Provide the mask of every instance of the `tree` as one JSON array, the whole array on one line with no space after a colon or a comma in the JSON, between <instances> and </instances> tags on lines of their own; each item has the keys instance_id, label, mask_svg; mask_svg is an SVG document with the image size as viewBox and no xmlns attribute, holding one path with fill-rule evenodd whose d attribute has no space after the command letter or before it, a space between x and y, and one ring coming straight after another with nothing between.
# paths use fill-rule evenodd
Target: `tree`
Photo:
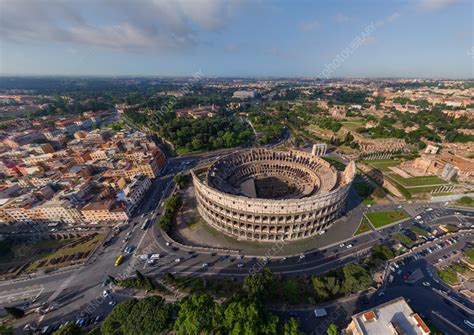
<instances>
[{"instance_id":1,"label":"tree","mask_svg":"<svg viewBox=\"0 0 474 335\"><path fill-rule=\"evenodd\" d=\"M193 334L210 333L218 329L221 325L221 310L219 305L214 302L213 298L208 295L193 295L195 296L188 297L182 300L179 305L179 310L177 319L175 323L175 329L178 334Z\"/></svg>"},{"instance_id":2,"label":"tree","mask_svg":"<svg viewBox=\"0 0 474 335\"><path fill-rule=\"evenodd\" d=\"M153 296L142 299L132 299L119 304L112 311L104 321L101 327L101 335L136 334L159 334L170 328L172 323L172 305L167 303L162 297L156 296Z\"/></svg>"},{"instance_id":3,"label":"tree","mask_svg":"<svg viewBox=\"0 0 474 335\"><path fill-rule=\"evenodd\" d=\"M297 319L293 318L291 318L286 322L285 322L283 331L283 335L300 335L304 334L299 330L299 325Z\"/></svg>"},{"instance_id":4,"label":"tree","mask_svg":"<svg viewBox=\"0 0 474 335\"><path fill-rule=\"evenodd\" d=\"M283 289L283 293L286 301L291 304L297 304L300 300L300 292L299 288L298 283L296 280L292 279L288 279L285 284Z\"/></svg>"},{"instance_id":5,"label":"tree","mask_svg":"<svg viewBox=\"0 0 474 335\"><path fill-rule=\"evenodd\" d=\"M14 307L4 307L5 311L9 314L15 318L19 318L23 317L25 313L24 310Z\"/></svg>"},{"instance_id":6,"label":"tree","mask_svg":"<svg viewBox=\"0 0 474 335\"><path fill-rule=\"evenodd\" d=\"M182 189L186 186L190 179L190 175L188 174L177 174L177 175L173 177L173 181L177 184L180 189Z\"/></svg>"},{"instance_id":7,"label":"tree","mask_svg":"<svg viewBox=\"0 0 474 335\"><path fill-rule=\"evenodd\" d=\"M249 297L254 298L261 298L263 299L268 297L273 290L272 289L274 285L273 274L269 269L264 269L262 272L250 275L245 278L243 286L243 290L247 293Z\"/></svg>"},{"instance_id":8,"label":"tree","mask_svg":"<svg viewBox=\"0 0 474 335\"><path fill-rule=\"evenodd\" d=\"M372 281L371 275L361 266L357 264L348 264L343 267L344 280L343 284L343 288L345 293L352 293L367 289L371 285Z\"/></svg>"},{"instance_id":9,"label":"tree","mask_svg":"<svg viewBox=\"0 0 474 335\"><path fill-rule=\"evenodd\" d=\"M67 325L58 330L53 333L53 335L81 335L81 328L77 325L74 323L68 323Z\"/></svg>"},{"instance_id":10,"label":"tree","mask_svg":"<svg viewBox=\"0 0 474 335\"><path fill-rule=\"evenodd\" d=\"M14 335L14 329L11 327L5 326L7 325L1 325L0 323L0 335Z\"/></svg>"},{"instance_id":11,"label":"tree","mask_svg":"<svg viewBox=\"0 0 474 335\"><path fill-rule=\"evenodd\" d=\"M331 323L327 330L327 334L330 335L338 335L338 331L337 326L333 323Z\"/></svg>"},{"instance_id":12,"label":"tree","mask_svg":"<svg viewBox=\"0 0 474 335\"><path fill-rule=\"evenodd\" d=\"M265 311L262 306L252 299L237 300L237 299L228 304L224 312L223 324L227 333L232 335L249 334L277 334L278 317L270 314Z\"/></svg>"}]
</instances>

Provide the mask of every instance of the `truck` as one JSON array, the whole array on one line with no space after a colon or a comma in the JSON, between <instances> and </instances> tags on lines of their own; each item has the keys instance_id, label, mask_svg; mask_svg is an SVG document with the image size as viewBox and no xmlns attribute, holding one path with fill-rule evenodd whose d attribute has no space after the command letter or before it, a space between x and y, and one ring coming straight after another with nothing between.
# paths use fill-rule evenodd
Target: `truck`
<instances>
[{"instance_id":1,"label":"truck","mask_svg":"<svg viewBox=\"0 0 474 335\"><path fill-rule=\"evenodd\" d=\"M314 311L315 317L318 317L316 318L327 316L327 311L323 308L319 308L321 309L315 309Z\"/></svg>"}]
</instances>

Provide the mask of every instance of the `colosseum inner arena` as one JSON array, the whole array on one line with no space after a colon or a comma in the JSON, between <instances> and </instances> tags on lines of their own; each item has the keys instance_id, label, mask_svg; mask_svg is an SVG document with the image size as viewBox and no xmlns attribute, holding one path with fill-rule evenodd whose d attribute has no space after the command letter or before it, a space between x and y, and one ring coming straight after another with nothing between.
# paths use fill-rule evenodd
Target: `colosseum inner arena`
<instances>
[{"instance_id":1,"label":"colosseum inner arena","mask_svg":"<svg viewBox=\"0 0 474 335\"><path fill-rule=\"evenodd\" d=\"M338 172L326 161L309 153L298 151L274 151L266 149L250 149L226 156L218 160L207 169L195 169L192 173L199 212L206 222L216 229L237 239L267 242L282 240L296 240L314 236L329 227L339 215L344 206L349 189L355 174L355 165L352 161L343 172Z\"/></svg>"}]
</instances>

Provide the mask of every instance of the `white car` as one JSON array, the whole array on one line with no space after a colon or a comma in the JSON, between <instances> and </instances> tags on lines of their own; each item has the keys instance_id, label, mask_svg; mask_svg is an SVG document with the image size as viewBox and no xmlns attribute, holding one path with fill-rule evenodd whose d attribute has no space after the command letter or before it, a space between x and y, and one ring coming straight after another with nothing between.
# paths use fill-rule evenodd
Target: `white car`
<instances>
[{"instance_id":1,"label":"white car","mask_svg":"<svg viewBox=\"0 0 474 335\"><path fill-rule=\"evenodd\" d=\"M202 263L201 267L202 267L205 268L203 267L208 267L208 263Z\"/></svg>"},{"instance_id":2,"label":"white car","mask_svg":"<svg viewBox=\"0 0 474 335\"><path fill-rule=\"evenodd\" d=\"M175 261L175 263L178 263L182 260L180 258L176 258Z\"/></svg>"},{"instance_id":3,"label":"white car","mask_svg":"<svg viewBox=\"0 0 474 335\"><path fill-rule=\"evenodd\" d=\"M108 290L104 290L103 293L103 297L108 297L110 295L110 291Z\"/></svg>"},{"instance_id":4,"label":"white car","mask_svg":"<svg viewBox=\"0 0 474 335\"><path fill-rule=\"evenodd\" d=\"M474 329L474 323L468 320L464 320L464 323L469 327L473 329Z\"/></svg>"},{"instance_id":5,"label":"white car","mask_svg":"<svg viewBox=\"0 0 474 335\"><path fill-rule=\"evenodd\" d=\"M152 254L150 257L150 259L159 259L160 258L160 254L158 253L156 254Z\"/></svg>"},{"instance_id":6,"label":"white car","mask_svg":"<svg viewBox=\"0 0 474 335\"><path fill-rule=\"evenodd\" d=\"M167 245L165 246L170 246L172 244L169 242L164 243Z\"/></svg>"},{"instance_id":7,"label":"white car","mask_svg":"<svg viewBox=\"0 0 474 335\"><path fill-rule=\"evenodd\" d=\"M242 263L238 263L237 266L238 268L242 268L244 265Z\"/></svg>"},{"instance_id":8,"label":"white car","mask_svg":"<svg viewBox=\"0 0 474 335\"><path fill-rule=\"evenodd\" d=\"M321 231L317 234L322 235L326 233L326 231L324 230Z\"/></svg>"},{"instance_id":9,"label":"white car","mask_svg":"<svg viewBox=\"0 0 474 335\"><path fill-rule=\"evenodd\" d=\"M342 243L338 246L342 248L345 247L345 243Z\"/></svg>"},{"instance_id":10,"label":"white car","mask_svg":"<svg viewBox=\"0 0 474 335\"><path fill-rule=\"evenodd\" d=\"M303 255L302 253L299 257L300 259L304 259L305 257L304 253Z\"/></svg>"},{"instance_id":11,"label":"white car","mask_svg":"<svg viewBox=\"0 0 474 335\"><path fill-rule=\"evenodd\" d=\"M345 247L348 249L352 248L354 246L351 244L349 244Z\"/></svg>"},{"instance_id":12,"label":"white car","mask_svg":"<svg viewBox=\"0 0 474 335\"><path fill-rule=\"evenodd\" d=\"M428 282L422 282L422 285L426 287L428 287L432 285Z\"/></svg>"}]
</instances>

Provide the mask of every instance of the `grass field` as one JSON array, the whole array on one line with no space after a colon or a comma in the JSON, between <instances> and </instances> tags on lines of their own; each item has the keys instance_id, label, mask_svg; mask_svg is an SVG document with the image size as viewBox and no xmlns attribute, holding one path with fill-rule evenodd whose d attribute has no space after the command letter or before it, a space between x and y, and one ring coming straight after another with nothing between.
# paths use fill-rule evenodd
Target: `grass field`
<instances>
[{"instance_id":1,"label":"grass field","mask_svg":"<svg viewBox=\"0 0 474 335\"><path fill-rule=\"evenodd\" d=\"M471 261L474 261L474 248L470 248L466 249L464 253L465 253L466 257Z\"/></svg>"},{"instance_id":2,"label":"grass field","mask_svg":"<svg viewBox=\"0 0 474 335\"><path fill-rule=\"evenodd\" d=\"M356 236L358 235L372 230L372 228L368 222L363 218L360 223L359 227L358 228L354 234L354 236Z\"/></svg>"},{"instance_id":3,"label":"grass field","mask_svg":"<svg viewBox=\"0 0 474 335\"><path fill-rule=\"evenodd\" d=\"M459 283L459 281L456 273L453 269L449 268L438 271L438 273L437 273L441 280L442 280L449 285L455 285Z\"/></svg>"},{"instance_id":4,"label":"grass field","mask_svg":"<svg viewBox=\"0 0 474 335\"><path fill-rule=\"evenodd\" d=\"M405 178L397 174L391 174L390 177L391 178L405 187L413 187L422 186L439 185L437 186L448 184L447 182L440 178L436 176L427 176L417 177Z\"/></svg>"},{"instance_id":5,"label":"grass field","mask_svg":"<svg viewBox=\"0 0 474 335\"><path fill-rule=\"evenodd\" d=\"M366 122L361 120L362 121L342 121L341 124L346 127L352 130L356 130L356 129L364 126Z\"/></svg>"},{"instance_id":6,"label":"grass field","mask_svg":"<svg viewBox=\"0 0 474 335\"><path fill-rule=\"evenodd\" d=\"M369 220L372 225L376 228L379 228L392 223L405 219L409 217L408 214L403 211L384 211L380 212L366 212L365 215Z\"/></svg>"},{"instance_id":7,"label":"grass field","mask_svg":"<svg viewBox=\"0 0 474 335\"><path fill-rule=\"evenodd\" d=\"M400 163L398 161L392 160L371 160L369 161L364 161L364 163L374 167L375 168L376 168L383 172L387 172L392 171L388 168L398 166Z\"/></svg>"}]
</instances>

